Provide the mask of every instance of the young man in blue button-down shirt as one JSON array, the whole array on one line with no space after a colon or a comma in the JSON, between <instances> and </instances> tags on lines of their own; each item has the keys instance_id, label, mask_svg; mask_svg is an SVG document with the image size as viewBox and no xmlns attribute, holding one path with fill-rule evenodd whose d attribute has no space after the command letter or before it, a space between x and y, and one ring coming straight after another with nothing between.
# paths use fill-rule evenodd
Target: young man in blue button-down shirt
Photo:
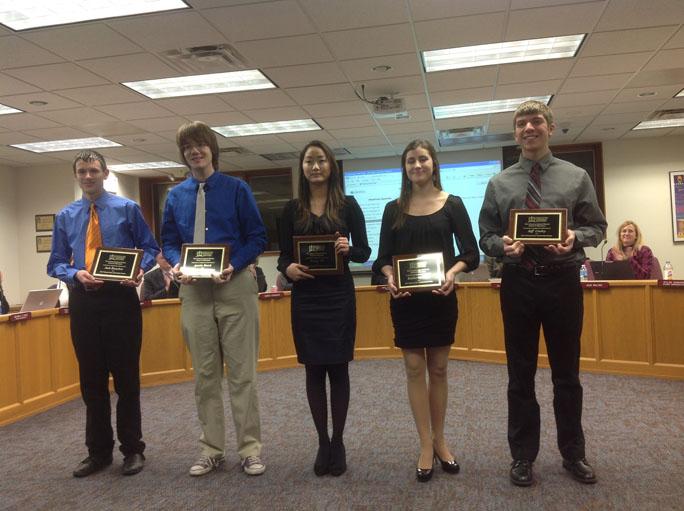
<instances>
[{"instance_id":1,"label":"young man in blue button-down shirt","mask_svg":"<svg viewBox=\"0 0 684 511\"><path fill-rule=\"evenodd\" d=\"M195 391L198 414L202 429L200 458L190 467L190 475L199 476L211 472L224 461L225 433L222 388L223 363L228 364L228 384L242 470L249 475L259 475L266 470L261 458L260 422L256 388L256 370L259 348L257 282L247 267L266 248L266 231L251 191L243 181L218 172L218 145L215 133L205 123L193 122L180 127L177 134L177 143L182 159L191 171L190 177L170 191L164 208L162 238L164 255L173 266L176 278L180 280L181 317L183 333L192 358L195 375ZM230 264L220 275L212 279L192 279L178 272L182 243L197 243L226 244L230 245ZM196 216L197 196L203 187L205 211ZM196 219L205 226L203 231L195 228Z\"/></svg>"},{"instance_id":2,"label":"young man in blue button-down shirt","mask_svg":"<svg viewBox=\"0 0 684 511\"><path fill-rule=\"evenodd\" d=\"M159 248L142 216L137 204L127 199L110 194L104 190L104 181L109 174L103 155L89 149L76 155L73 165L74 175L83 193L83 197L67 206L56 215L51 253L47 267L48 274L65 282L70 290L70 322L72 339L79 365L80 386L83 399L86 405L86 442L88 457L72 472L75 477L87 476L111 464L114 445L108 383L111 372L117 396L117 434L124 457L123 474L130 475L140 472L144 464L141 424L139 362L142 338L142 319L136 287L140 284L143 273L154 265ZM137 279L120 282L104 282L93 277L86 266L86 240L92 203L97 213L103 247L136 248L145 250Z\"/></svg>"}]
</instances>

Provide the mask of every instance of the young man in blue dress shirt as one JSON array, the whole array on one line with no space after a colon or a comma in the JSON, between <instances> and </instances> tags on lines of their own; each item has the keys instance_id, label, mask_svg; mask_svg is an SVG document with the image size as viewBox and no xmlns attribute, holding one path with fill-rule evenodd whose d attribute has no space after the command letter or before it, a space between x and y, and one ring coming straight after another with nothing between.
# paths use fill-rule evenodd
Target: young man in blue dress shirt
<instances>
[{"instance_id":1,"label":"young man in blue dress shirt","mask_svg":"<svg viewBox=\"0 0 684 511\"><path fill-rule=\"evenodd\" d=\"M103 155L89 149L76 155L73 165L74 175L84 196L61 210L55 218L52 249L47 268L48 274L66 283L70 291L70 323L72 340L79 365L80 387L86 407L86 443L88 455L73 472L74 477L85 477L102 469L112 463L113 438L109 388L109 373L113 376L115 390L118 396L116 419L117 434L124 459L122 474L132 475L142 471L144 463L141 423L139 363L142 338L142 318L136 288L140 283L144 271L154 266L159 249L136 203L104 191L104 181L109 173ZM144 253L137 279L120 282L105 282L92 276L86 264L88 231L90 223L99 224L99 246L142 249Z\"/></svg>"},{"instance_id":2,"label":"young man in blue dress shirt","mask_svg":"<svg viewBox=\"0 0 684 511\"><path fill-rule=\"evenodd\" d=\"M243 181L218 172L218 145L215 133L205 123L193 122L181 126L177 133L177 143L182 159L191 171L191 176L170 191L164 209L162 233L163 253L173 266L176 277L180 282L181 316L183 333L192 358L195 377L195 396L202 433L200 440L201 452L199 459L190 467L190 476L201 476L219 467L225 456L225 423L221 382L224 362L228 365L228 385L241 465L247 475L260 475L266 470L261 458L260 422L256 386L256 367L259 349L259 324L256 280L247 267L266 247L266 231L251 191ZM229 244L230 248L230 264L220 275L210 279L193 279L179 273L180 251L183 243ZM205 205L204 211L197 211L197 203Z\"/></svg>"}]
</instances>

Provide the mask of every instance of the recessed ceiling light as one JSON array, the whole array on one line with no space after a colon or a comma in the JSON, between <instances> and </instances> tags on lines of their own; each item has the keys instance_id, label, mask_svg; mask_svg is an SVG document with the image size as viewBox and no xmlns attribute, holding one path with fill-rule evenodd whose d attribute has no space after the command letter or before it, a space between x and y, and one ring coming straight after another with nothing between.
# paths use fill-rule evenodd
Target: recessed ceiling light
<instances>
[{"instance_id":1,"label":"recessed ceiling light","mask_svg":"<svg viewBox=\"0 0 684 511\"><path fill-rule=\"evenodd\" d=\"M657 94L657 92L653 91L646 91L637 94L638 97L649 97L656 96Z\"/></svg>"},{"instance_id":2,"label":"recessed ceiling light","mask_svg":"<svg viewBox=\"0 0 684 511\"><path fill-rule=\"evenodd\" d=\"M39 153L85 149L90 149L106 147L118 147L122 145L103 138L96 137L92 138L71 139L21 144L14 144L10 146L13 147L37 153Z\"/></svg>"},{"instance_id":3,"label":"recessed ceiling light","mask_svg":"<svg viewBox=\"0 0 684 511\"><path fill-rule=\"evenodd\" d=\"M435 50L421 52L426 73L430 72L520 62L574 57L587 34L574 35L526 40Z\"/></svg>"},{"instance_id":4,"label":"recessed ceiling light","mask_svg":"<svg viewBox=\"0 0 684 511\"><path fill-rule=\"evenodd\" d=\"M155 162L147 162L137 163L121 164L109 165L108 168L113 171L120 171L141 170L154 169L177 168L182 168L186 165L171 161L159 161Z\"/></svg>"},{"instance_id":5,"label":"recessed ceiling light","mask_svg":"<svg viewBox=\"0 0 684 511\"><path fill-rule=\"evenodd\" d=\"M10 114L17 113L22 113L22 110L20 110L4 105L0 104L0 115Z\"/></svg>"},{"instance_id":6,"label":"recessed ceiling light","mask_svg":"<svg viewBox=\"0 0 684 511\"><path fill-rule=\"evenodd\" d=\"M34 101L29 101L29 104L35 106L44 106L48 105L48 103L47 101L39 100L32 100Z\"/></svg>"},{"instance_id":7,"label":"recessed ceiling light","mask_svg":"<svg viewBox=\"0 0 684 511\"><path fill-rule=\"evenodd\" d=\"M602 130L600 131L613 131L616 129L613 127L605 127L600 129Z\"/></svg>"},{"instance_id":8,"label":"recessed ceiling light","mask_svg":"<svg viewBox=\"0 0 684 511\"><path fill-rule=\"evenodd\" d=\"M212 127L212 129L225 137L233 137L291 132L318 130L323 129L312 119L303 119L301 120L296 120L247 124L233 125L218 127Z\"/></svg>"},{"instance_id":9,"label":"recessed ceiling light","mask_svg":"<svg viewBox=\"0 0 684 511\"><path fill-rule=\"evenodd\" d=\"M537 100L547 105L552 98L551 94L546 96L528 97L510 99L448 105L433 107L433 115L436 120L455 117L462 117L514 111L522 103L529 100Z\"/></svg>"},{"instance_id":10,"label":"recessed ceiling light","mask_svg":"<svg viewBox=\"0 0 684 511\"><path fill-rule=\"evenodd\" d=\"M90 0L86 2L79 0L35 0L28 2L18 2L14 0L1 0L0 5L0 23L16 31L26 30L32 28L50 26L93 20L180 9L185 9L189 7L183 0Z\"/></svg>"},{"instance_id":11,"label":"recessed ceiling light","mask_svg":"<svg viewBox=\"0 0 684 511\"><path fill-rule=\"evenodd\" d=\"M388 65L379 65L372 67L372 71L383 73L390 71L392 68L392 66Z\"/></svg>"},{"instance_id":12,"label":"recessed ceiling light","mask_svg":"<svg viewBox=\"0 0 684 511\"><path fill-rule=\"evenodd\" d=\"M122 82L122 84L152 99L196 95L274 88L276 87L260 70L245 70L240 71L199 75L131 82Z\"/></svg>"}]
</instances>

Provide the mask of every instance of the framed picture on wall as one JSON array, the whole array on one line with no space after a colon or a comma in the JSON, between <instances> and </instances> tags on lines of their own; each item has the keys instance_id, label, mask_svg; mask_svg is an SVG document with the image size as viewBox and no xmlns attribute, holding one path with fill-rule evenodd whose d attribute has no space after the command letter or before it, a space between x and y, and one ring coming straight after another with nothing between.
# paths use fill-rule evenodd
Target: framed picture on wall
<instances>
[{"instance_id":1,"label":"framed picture on wall","mask_svg":"<svg viewBox=\"0 0 684 511\"><path fill-rule=\"evenodd\" d=\"M35 230L38 232L52 232L54 225L55 218L55 214L36 214L35 217Z\"/></svg>"},{"instance_id":2,"label":"framed picture on wall","mask_svg":"<svg viewBox=\"0 0 684 511\"><path fill-rule=\"evenodd\" d=\"M50 252L52 243L52 235L37 235L36 238L36 251L39 253Z\"/></svg>"},{"instance_id":3,"label":"framed picture on wall","mask_svg":"<svg viewBox=\"0 0 684 511\"><path fill-rule=\"evenodd\" d=\"M673 171L669 173L669 180L671 196L672 223L673 237L673 242L684 242L684 171Z\"/></svg>"}]
</instances>

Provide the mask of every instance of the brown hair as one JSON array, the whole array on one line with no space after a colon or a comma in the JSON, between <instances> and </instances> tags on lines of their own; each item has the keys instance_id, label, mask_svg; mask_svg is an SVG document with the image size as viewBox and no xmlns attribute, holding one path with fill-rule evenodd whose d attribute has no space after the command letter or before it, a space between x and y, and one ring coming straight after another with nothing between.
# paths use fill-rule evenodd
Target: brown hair
<instances>
[{"instance_id":1,"label":"brown hair","mask_svg":"<svg viewBox=\"0 0 684 511\"><path fill-rule=\"evenodd\" d=\"M310 204L311 196L310 184L304 175L303 164L308 148L315 147L322 150L329 164L330 172L325 209L322 218L329 228L342 225L342 220L339 214L345 203L344 193L342 187L342 176L333 152L327 144L318 140L313 140L304 146L299 157L299 196L297 212L297 225L305 232L311 228L312 220Z\"/></svg>"},{"instance_id":2,"label":"brown hair","mask_svg":"<svg viewBox=\"0 0 684 511\"><path fill-rule=\"evenodd\" d=\"M539 101L533 100L528 100L519 105L516 110L513 118L514 128L515 126L516 119L521 116L540 114L544 117L549 127L553 124L554 120L553 113L549 106Z\"/></svg>"},{"instance_id":3,"label":"brown hair","mask_svg":"<svg viewBox=\"0 0 684 511\"><path fill-rule=\"evenodd\" d=\"M402 175L400 195L397 201L399 208L399 212L393 226L394 230L399 228L404 224L409 207L412 190L412 184L407 175L406 170L406 162L408 153L413 150L420 148L427 150L433 163L433 169L432 180L434 185L438 190L442 190L440 175L440 168L436 150L429 140L418 139L410 142L403 151L401 158L401 173Z\"/></svg>"},{"instance_id":4,"label":"brown hair","mask_svg":"<svg viewBox=\"0 0 684 511\"><path fill-rule=\"evenodd\" d=\"M99 161L102 171L106 171L107 167L105 159L100 153L96 151L91 149L86 149L88 150L83 150L77 153L73 161L72 166L75 175L76 172L76 165L78 161L90 162L95 161Z\"/></svg>"},{"instance_id":5,"label":"brown hair","mask_svg":"<svg viewBox=\"0 0 684 511\"><path fill-rule=\"evenodd\" d=\"M186 166L190 167L183 153L183 147L188 144L205 145L210 148L212 155L212 163L214 170L218 170L219 151L217 139L216 135L212 129L206 124L200 121L194 121L183 124L178 128L176 136L176 141L182 161Z\"/></svg>"}]
</instances>

